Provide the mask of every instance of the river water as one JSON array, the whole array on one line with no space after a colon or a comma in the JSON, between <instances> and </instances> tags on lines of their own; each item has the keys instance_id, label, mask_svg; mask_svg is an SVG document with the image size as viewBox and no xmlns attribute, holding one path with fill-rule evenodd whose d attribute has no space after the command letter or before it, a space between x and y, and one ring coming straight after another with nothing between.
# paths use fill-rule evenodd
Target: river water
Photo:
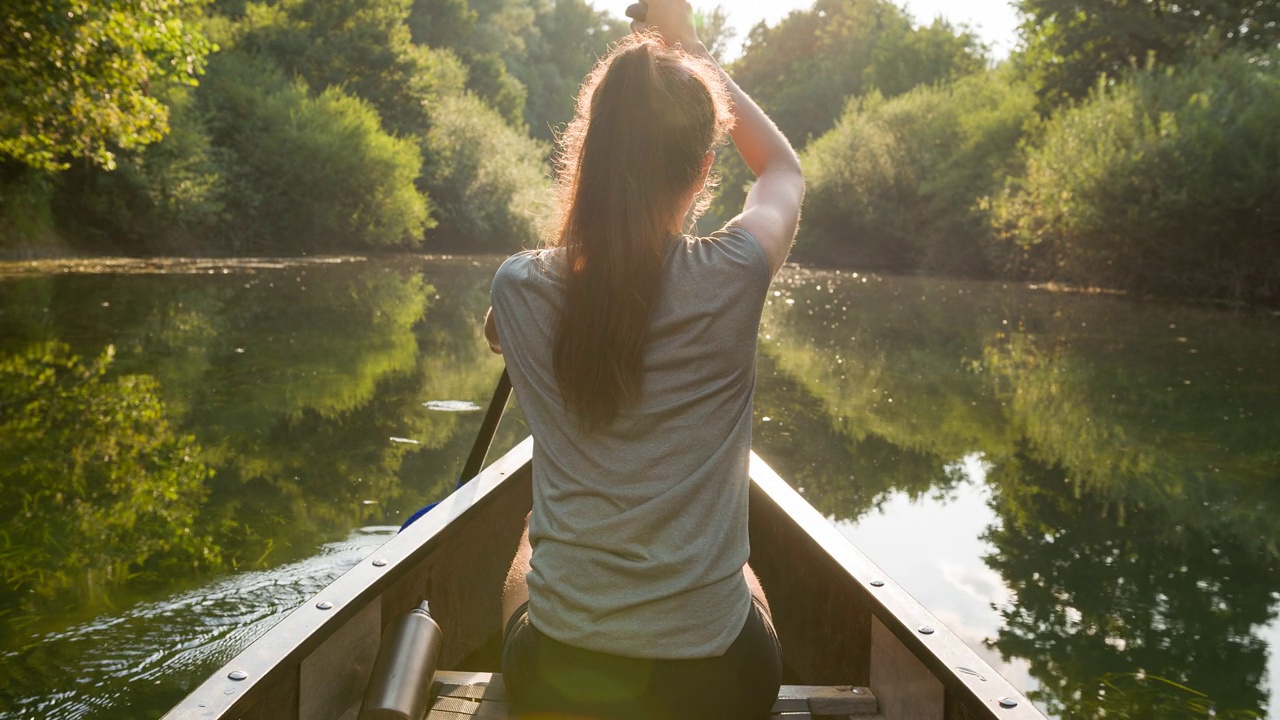
<instances>
[{"instance_id":1,"label":"river water","mask_svg":"<svg viewBox=\"0 0 1280 720\"><path fill-rule=\"evenodd\" d=\"M867 554L1055 718L1280 718L1271 699L1280 686L1280 441L1280 316L1155 303L1007 284L879 276L788 267L772 287L759 346L755 449ZM64 273L0 266L0 718L154 718L289 610L386 541L410 511L449 493L502 364L482 343L479 327L496 258L79 265ZM502 450L527 434L518 413L510 413L497 438Z\"/></svg>"}]
</instances>

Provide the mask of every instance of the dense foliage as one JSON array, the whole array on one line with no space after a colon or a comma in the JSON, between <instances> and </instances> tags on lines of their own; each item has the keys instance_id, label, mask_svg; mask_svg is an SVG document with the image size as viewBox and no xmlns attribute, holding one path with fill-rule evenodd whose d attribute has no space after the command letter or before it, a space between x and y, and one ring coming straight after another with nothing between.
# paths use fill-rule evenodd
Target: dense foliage
<instances>
[{"instance_id":1,"label":"dense foliage","mask_svg":"<svg viewBox=\"0 0 1280 720\"><path fill-rule=\"evenodd\" d=\"M0 65L12 90L0 97L0 252L8 256L75 251L122 253L289 254L407 248L509 251L535 243L547 211L550 140L569 117L580 79L626 23L583 0L173 0L136 7L123 1L24 0L6 5ZM815 0L814 6L752 29L731 71L803 153L811 192L796 252L797 260L913 272L1044 279L1148 293L1275 303L1280 256L1276 135L1280 14L1275 3L1223 0L1070 3L1062 0L1020 0L1022 46L995 68L972 31L937 20L922 25L891 0ZM720 194L700 229L710 230L740 211L752 177L734 151L719 153ZM708 44L722 53L731 34L723 7L700 18Z\"/></svg>"},{"instance_id":2,"label":"dense foliage","mask_svg":"<svg viewBox=\"0 0 1280 720\"><path fill-rule=\"evenodd\" d=\"M0 96L0 157L45 171L63 168L67 161L79 158L109 168L114 166L116 151L137 148L160 139L167 130L167 107L148 90L168 80L192 84L200 73L210 45L198 28L200 8L209 0L156 0L145 4L124 0L32 0L6 3L0 13L0 74L6 85Z\"/></svg>"},{"instance_id":3,"label":"dense foliage","mask_svg":"<svg viewBox=\"0 0 1280 720\"><path fill-rule=\"evenodd\" d=\"M1100 75L1113 80L1136 68L1180 62L1194 55L1214 55L1231 48L1265 52L1280 43L1280 4L1263 0L1141 0L1106 0L1084 3L1073 0L1022 0L1017 4L1023 20L1022 31L1025 49L1017 61L1038 77L1041 93L1052 103L1086 97Z\"/></svg>"},{"instance_id":4,"label":"dense foliage","mask_svg":"<svg viewBox=\"0 0 1280 720\"><path fill-rule=\"evenodd\" d=\"M85 115L134 123L110 136L19 155L16 151L53 134L12 121L3 128L8 159L0 162L0 246L9 254L37 253L62 241L80 250L122 253L289 254L427 245L442 248L511 248L535 241L538 229L532 200L548 187L546 147L526 138L526 127L548 128L564 119L577 84L616 27L582 1L465 3L424 0L218 0L202 16L192 4L162 3L172 32L183 31L189 47L170 39L164 49L190 56L180 83L158 70L166 55L124 79L112 75L106 80L133 85L146 104L91 87L102 106L80 113L56 107L43 113L54 120ZM11 10L13 28L46 22L48 35L62 28L46 6L34 1ZM164 25L166 19L110 7L99 11L113 21ZM0 62L23 63L36 45L19 43L0 47ZM75 66L62 72L73 85L95 79ZM94 163L66 165L92 149ZM538 103L529 103L525 83L538 87ZM23 77L36 85L49 78L31 71ZM220 49L205 62L204 54L215 42Z\"/></svg>"},{"instance_id":5,"label":"dense foliage","mask_svg":"<svg viewBox=\"0 0 1280 720\"><path fill-rule=\"evenodd\" d=\"M1260 299L1280 294L1280 257L1276 245L1280 222L1280 79L1275 70L1278 54L1261 63L1238 52L1186 66L1140 73L1114 85L1099 85L1087 101L1053 116L1039 142L1028 151L1026 173L1013 181L994 202L994 219L1000 234L1026 250L1013 258L1021 270L1036 276L1165 294Z\"/></svg>"},{"instance_id":6,"label":"dense foliage","mask_svg":"<svg viewBox=\"0 0 1280 720\"><path fill-rule=\"evenodd\" d=\"M877 94L851 103L834 129L809 146L804 156L809 192L803 239L797 251L805 256L853 263L867 268L905 270L920 268L928 271L973 275L989 274L989 232L984 214L974 199L997 189L1016 164L1016 146L1025 126L1034 121L1035 95L1029 86L1009 81L1008 72L977 73L949 85L922 87L888 101Z\"/></svg>"},{"instance_id":7,"label":"dense foliage","mask_svg":"<svg viewBox=\"0 0 1280 720\"><path fill-rule=\"evenodd\" d=\"M794 143L803 144L832 127L849 97L876 90L888 97L921 85L957 78L984 66L981 49L975 36L967 30L958 31L939 19L930 26L914 28L912 19L901 7L885 0L817 0L812 10L792 12L775 27L757 25L748 36L744 54L734 67L734 77L755 99Z\"/></svg>"}]
</instances>

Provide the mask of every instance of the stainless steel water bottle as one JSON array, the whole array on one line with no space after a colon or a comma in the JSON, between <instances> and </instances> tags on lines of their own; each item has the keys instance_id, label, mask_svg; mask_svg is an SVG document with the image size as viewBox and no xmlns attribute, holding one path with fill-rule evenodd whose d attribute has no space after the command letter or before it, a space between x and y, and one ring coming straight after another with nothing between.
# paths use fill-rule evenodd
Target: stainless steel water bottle
<instances>
[{"instance_id":1,"label":"stainless steel water bottle","mask_svg":"<svg viewBox=\"0 0 1280 720\"><path fill-rule=\"evenodd\" d=\"M442 631L431 615L426 601L419 606L393 622L385 629L359 715L359 720L422 720L427 711L435 672L442 648Z\"/></svg>"}]
</instances>

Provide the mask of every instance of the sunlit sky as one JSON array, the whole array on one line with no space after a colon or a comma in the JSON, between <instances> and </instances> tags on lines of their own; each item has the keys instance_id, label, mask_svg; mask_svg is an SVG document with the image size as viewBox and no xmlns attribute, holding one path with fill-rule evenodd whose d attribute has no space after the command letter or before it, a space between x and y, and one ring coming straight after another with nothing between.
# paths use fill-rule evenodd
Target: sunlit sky
<instances>
[{"instance_id":1,"label":"sunlit sky","mask_svg":"<svg viewBox=\"0 0 1280 720\"><path fill-rule=\"evenodd\" d=\"M927 24L940 15L954 24L966 24L990 47L994 58L1002 59L1008 55L1015 43L1017 19L1010 0L894 0L897 4L905 6L918 24ZM691 0L696 10L709 10L719 5L724 7L739 34L726 60L736 57L748 30L762 20L772 25L792 11L812 8L814 0ZM605 8L620 17L632 0L591 0L596 7Z\"/></svg>"}]
</instances>

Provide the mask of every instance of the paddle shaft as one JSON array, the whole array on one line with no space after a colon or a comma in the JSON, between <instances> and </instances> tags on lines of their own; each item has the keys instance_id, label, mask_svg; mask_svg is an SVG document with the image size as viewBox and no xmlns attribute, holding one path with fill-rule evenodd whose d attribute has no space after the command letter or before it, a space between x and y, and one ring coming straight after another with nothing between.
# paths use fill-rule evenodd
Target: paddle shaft
<instances>
[{"instance_id":1,"label":"paddle shaft","mask_svg":"<svg viewBox=\"0 0 1280 720\"><path fill-rule=\"evenodd\" d=\"M507 368L504 368L468 458L459 477L457 487L460 487L480 473L483 467L510 396L512 388Z\"/></svg>"}]
</instances>

